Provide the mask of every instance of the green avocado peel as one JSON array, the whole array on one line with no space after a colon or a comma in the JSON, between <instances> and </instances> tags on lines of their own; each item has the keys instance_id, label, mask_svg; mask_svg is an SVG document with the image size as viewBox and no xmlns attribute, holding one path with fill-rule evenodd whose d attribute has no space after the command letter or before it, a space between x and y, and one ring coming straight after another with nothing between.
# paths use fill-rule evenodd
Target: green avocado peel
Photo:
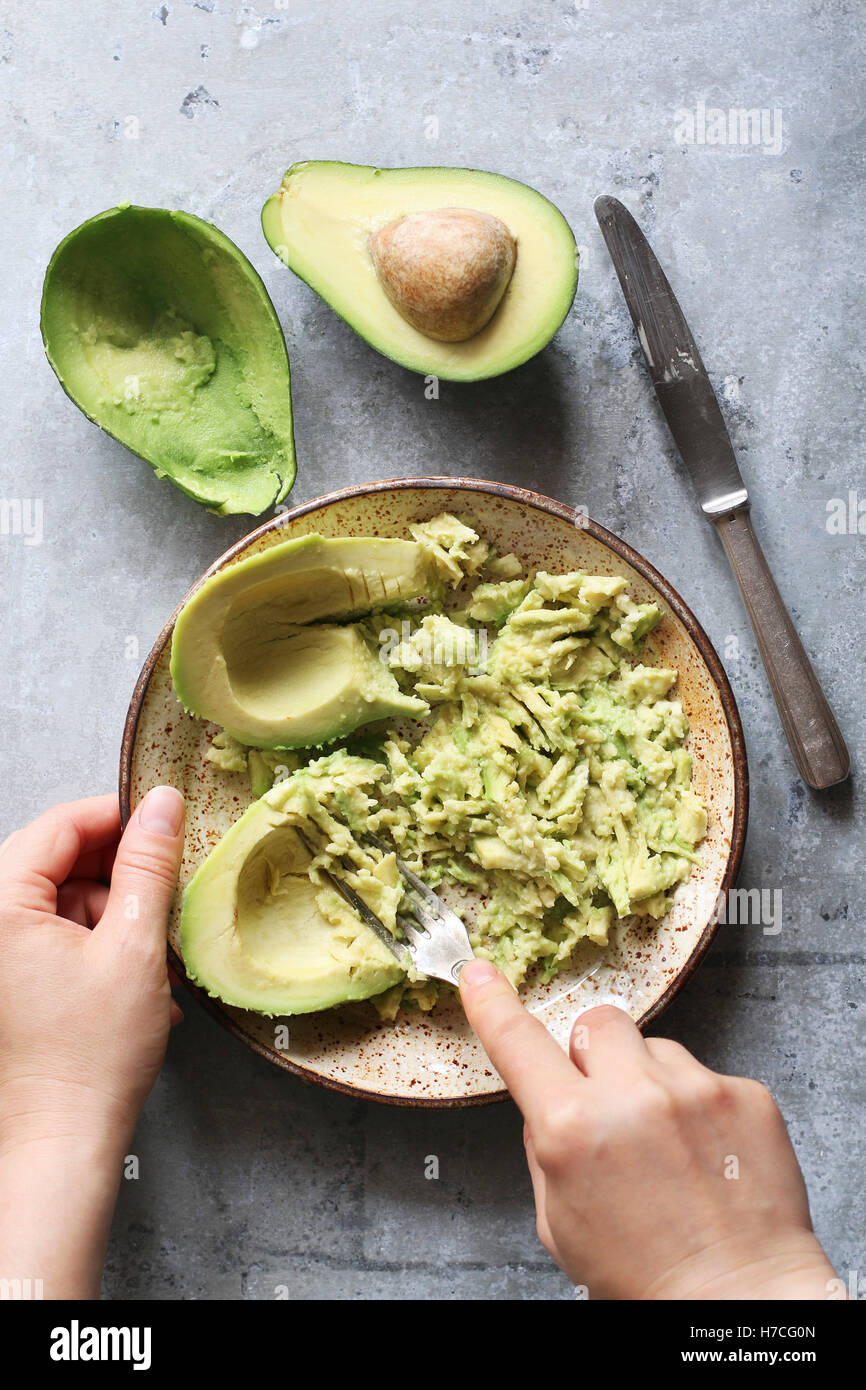
<instances>
[{"instance_id":1,"label":"green avocado peel","mask_svg":"<svg viewBox=\"0 0 866 1390\"><path fill-rule=\"evenodd\" d=\"M67 394L86 416L149 463L156 472L213 512L259 514L285 497L294 482L295 468L289 364L283 331L262 280L238 247L216 227L188 213L123 204L84 222L60 243L49 262L43 288L40 326L47 357Z\"/></svg>"}]
</instances>

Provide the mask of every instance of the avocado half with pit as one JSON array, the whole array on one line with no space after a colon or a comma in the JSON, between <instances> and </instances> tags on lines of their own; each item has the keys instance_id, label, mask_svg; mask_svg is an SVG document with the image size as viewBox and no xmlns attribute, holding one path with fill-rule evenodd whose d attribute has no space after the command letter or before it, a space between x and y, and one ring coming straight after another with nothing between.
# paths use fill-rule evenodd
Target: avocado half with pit
<instances>
[{"instance_id":1,"label":"avocado half with pit","mask_svg":"<svg viewBox=\"0 0 866 1390\"><path fill-rule=\"evenodd\" d=\"M265 204L261 218L265 236L275 253L375 349L411 370L446 380L469 381L500 375L526 361L547 344L568 314L577 284L577 252L573 233L559 210L534 188L497 174L458 168L381 169L328 161L298 163L288 170L278 191Z\"/></svg>"},{"instance_id":2,"label":"avocado half with pit","mask_svg":"<svg viewBox=\"0 0 866 1390\"><path fill-rule=\"evenodd\" d=\"M351 618L428 593L432 585L422 549L416 542L385 538L326 538L316 534L280 543L215 573L193 593L176 620L172 641L171 674L176 693L187 711L216 723L241 742L252 747L275 749L322 746L376 719L427 714L429 706L417 697L403 694L387 665Z\"/></svg>"},{"instance_id":3,"label":"avocado half with pit","mask_svg":"<svg viewBox=\"0 0 866 1390\"><path fill-rule=\"evenodd\" d=\"M262 280L235 244L216 227L188 213L125 204L92 218L70 233L53 253L45 277L40 318L47 357L67 394L86 415L193 498L214 512L258 514L288 494L295 472L289 364L283 332Z\"/></svg>"}]
</instances>

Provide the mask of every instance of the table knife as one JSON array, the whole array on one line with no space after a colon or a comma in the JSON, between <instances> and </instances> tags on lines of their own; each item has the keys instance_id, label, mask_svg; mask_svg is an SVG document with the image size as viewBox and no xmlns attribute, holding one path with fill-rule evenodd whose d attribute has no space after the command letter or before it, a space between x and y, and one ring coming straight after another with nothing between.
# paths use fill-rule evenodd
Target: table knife
<instances>
[{"instance_id":1,"label":"table knife","mask_svg":"<svg viewBox=\"0 0 866 1390\"><path fill-rule=\"evenodd\" d=\"M724 419L694 339L664 273L639 226L621 202L605 194L595 200L594 209L630 312L658 400L696 491L704 515L715 525L738 583L796 765L804 781L814 789L823 789L845 780L849 772L849 753L827 700L777 588L751 523L749 495L737 464Z\"/></svg>"}]
</instances>

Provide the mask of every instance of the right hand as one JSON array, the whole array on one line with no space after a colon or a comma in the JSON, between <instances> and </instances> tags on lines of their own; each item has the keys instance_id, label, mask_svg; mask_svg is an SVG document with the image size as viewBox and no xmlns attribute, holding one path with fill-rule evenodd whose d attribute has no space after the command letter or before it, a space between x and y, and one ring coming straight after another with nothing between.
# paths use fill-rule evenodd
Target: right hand
<instances>
[{"instance_id":1,"label":"right hand","mask_svg":"<svg viewBox=\"0 0 866 1390\"><path fill-rule=\"evenodd\" d=\"M768 1090L755 1081L719 1075L707 1069L677 1042L644 1037L623 1009L603 1005L581 1014L572 1031L569 1056L522 1006L509 982L485 960L465 965L459 982L466 1015L525 1118L524 1138L536 1204L538 1237L562 1269L594 1299L826 1298L839 1282L812 1229L805 1185L781 1114Z\"/></svg>"}]
</instances>

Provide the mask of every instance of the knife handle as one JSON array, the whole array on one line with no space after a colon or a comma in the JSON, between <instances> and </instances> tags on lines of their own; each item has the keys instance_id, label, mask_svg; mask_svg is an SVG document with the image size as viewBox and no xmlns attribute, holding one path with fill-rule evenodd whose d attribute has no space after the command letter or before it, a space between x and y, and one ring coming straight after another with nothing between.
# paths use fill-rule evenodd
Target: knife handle
<instances>
[{"instance_id":1,"label":"knife handle","mask_svg":"<svg viewBox=\"0 0 866 1390\"><path fill-rule=\"evenodd\" d=\"M845 742L776 585L752 525L748 510L741 510L714 521L740 588L781 719L797 766L805 782L813 789L823 789L845 780L849 772L849 757Z\"/></svg>"}]
</instances>

